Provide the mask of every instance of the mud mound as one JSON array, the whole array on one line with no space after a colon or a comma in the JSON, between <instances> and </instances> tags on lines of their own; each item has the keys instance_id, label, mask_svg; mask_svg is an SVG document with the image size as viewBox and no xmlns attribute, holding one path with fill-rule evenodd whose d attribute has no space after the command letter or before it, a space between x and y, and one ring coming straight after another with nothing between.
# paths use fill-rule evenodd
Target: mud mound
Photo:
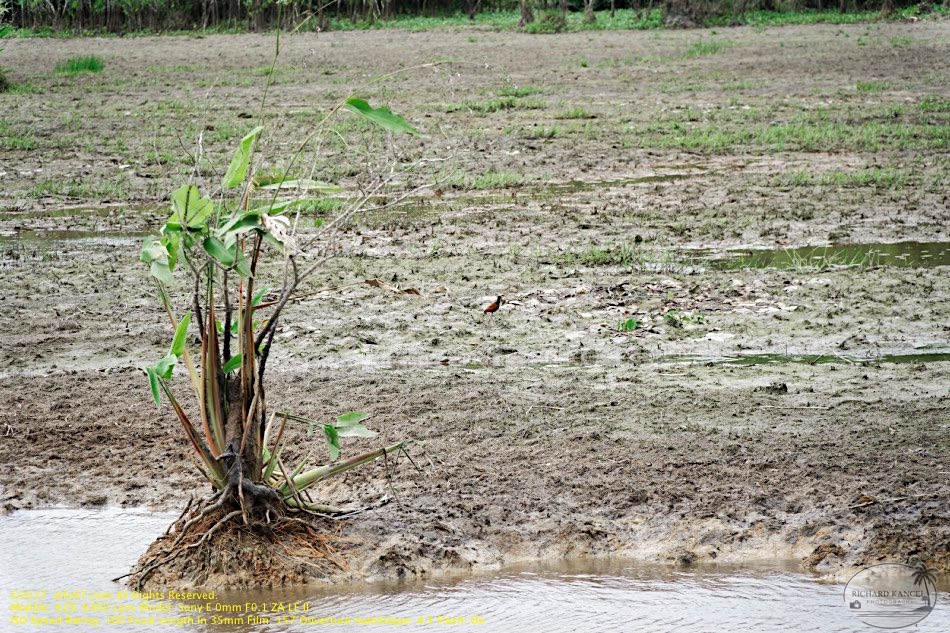
<instances>
[{"instance_id":1,"label":"mud mound","mask_svg":"<svg viewBox=\"0 0 950 633\"><path fill-rule=\"evenodd\" d=\"M254 519L245 524L240 511L218 509L206 513L197 508L175 522L163 536L156 540L139 560L128 578L129 585L140 590L209 588L224 590L265 587L278 587L325 581L345 575L348 571L345 561L336 551L340 538L338 525L318 518L276 517L270 522Z\"/></svg>"}]
</instances>

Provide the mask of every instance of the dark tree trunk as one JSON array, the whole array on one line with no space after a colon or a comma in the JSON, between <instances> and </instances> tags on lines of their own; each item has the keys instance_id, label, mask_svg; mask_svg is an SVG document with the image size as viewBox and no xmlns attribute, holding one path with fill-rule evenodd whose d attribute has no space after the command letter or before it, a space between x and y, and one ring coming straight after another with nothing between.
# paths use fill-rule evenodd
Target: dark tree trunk
<instances>
[{"instance_id":1,"label":"dark tree trunk","mask_svg":"<svg viewBox=\"0 0 950 633\"><path fill-rule=\"evenodd\" d=\"M475 16L478 12L480 8L481 2L483 0L475 0L477 1L473 4L468 13L469 20L474 20Z\"/></svg>"},{"instance_id":2,"label":"dark tree trunk","mask_svg":"<svg viewBox=\"0 0 950 633\"><path fill-rule=\"evenodd\" d=\"M519 0L520 5L521 17L518 26L522 27L534 21L534 16L530 4L530 0Z\"/></svg>"},{"instance_id":3,"label":"dark tree trunk","mask_svg":"<svg viewBox=\"0 0 950 633\"><path fill-rule=\"evenodd\" d=\"M585 0L585 10L584 21L589 24L595 22L596 18L594 12L594 0Z\"/></svg>"}]
</instances>

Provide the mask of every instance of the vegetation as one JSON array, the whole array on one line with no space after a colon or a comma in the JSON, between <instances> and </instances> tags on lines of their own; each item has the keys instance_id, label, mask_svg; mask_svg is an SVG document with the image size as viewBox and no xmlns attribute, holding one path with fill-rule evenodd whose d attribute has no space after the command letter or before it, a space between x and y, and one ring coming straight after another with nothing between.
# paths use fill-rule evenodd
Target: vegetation
<instances>
[{"instance_id":1,"label":"vegetation","mask_svg":"<svg viewBox=\"0 0 950 633\"><path fill-rule=\"evenodd\" d=\"M312 500L308 491L314 484L404 448L400 442L340 461L340 438L376 436L364 424L366 413L348 412L331 421L319 421L283 410L272 411L266 395L265 375L280 317L288 306L301 298L300 286L338 251L335 239L343 226L371 200L384 193L392 179L406 175L394 166L365 191L344 204L326 203L341 192L337 186L313 179L311 172L296 178L291 174L305 147L326 129L326 122L338 111L349 110L366 123L393 133L418 134L416 129L384 107L374 108L365 101L351 96L336 106L281 171L255 169L255 150L265 127L257 126L242 138L228 168L210 195L204 194L195 181L198 174L171 194L171 214L157 236L147 239L140 253L156 285L158 298L175 332L167 354L145 370L154 401L160 407L163 399L169 403L193 448L198 466L216 493L176 524L174 541L147 559L130 575L139 588L156 570L202 544L235 520L252 527L265 524L268 535L284 520L300 522L294 514L329 515L344 511ZM325 436L331 464L309 468L309 457L287 466L285 429L291 423L301 423ZM184 369L197 404L189 413L171 382L178 366ZM298 232L302 211L335 214L319 221L316 233ZM181 272L189 279L183 286L174 277ZM197 329L200 347L189 345ZM269 278L276 279L275 290L264 283Z\"/></svg>"},{"instance_id":2,"label":"vegetation","mask_svg":"<svg viewBox=\"0 0 950 633\"><path fill-rule=\"evenodd\" d=\"M932 13L946 13L944 2L909 2L905 0L842 0L834 11L818 0L808 0L777 4L766 0L744 3L722 0L665 0L661 8L645 0L581 1L560 3L525 0L502 0L485 6L478 0L447 0L431 3L384 0L378 3L346 0L331 3L291 2L282 10L281 3L270 1L226 2L222 0L158 0L145 4L132 0L103 3L92 0L42 2L38 0L3 0L9 12L8 20L18 28L49 34L67 31L128 32L190 30L262 30L280 26L316 30L340 30L393 27L418 30L474 24L499 30L522 29L534 33L610 29L653 29L667 26L724 26L742 24L761 26L818 23L849 23L887 18L904 18ZM542 9L536 20L534 9Z\"/></svg>"},{"instance_id":3,"label":"vegetation","mask_svg":"<svg viewBox=\"0 0 950 633\"><path fill-rule=\"evenodd\" d=\"M0 64L0 93L6 92L11 87L4 68ZM0 23L0 39L2 39L12 32L11 26ZM0 20L2 20L5 12L2 3L0 3ZM2 52L3 48L0 48L0 52Z\"/></svg>"},{"instance_id":4,"label":"vegetation","mask_svg":"<svg viewBox=\"0 0 950 633\"><path fill-rule=\"evenodd\" d=\"M56 69L57 73L63 75L76 75L84 73L100 73L104 68L104 62L97 56L90 55L84 56L73 57L57 64Z\"/></svg>"}]
</instances>

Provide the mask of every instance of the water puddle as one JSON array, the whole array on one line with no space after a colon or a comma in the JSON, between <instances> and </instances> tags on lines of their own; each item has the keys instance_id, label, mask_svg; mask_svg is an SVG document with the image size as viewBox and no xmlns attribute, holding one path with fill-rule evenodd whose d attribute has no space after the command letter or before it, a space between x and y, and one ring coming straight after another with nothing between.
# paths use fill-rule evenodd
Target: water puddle
<instances>
[{"instance_id":1,"label":"water puddle","mask_svg":"<svg viewBox=\"0 0 950 633\"><path fill-rule=\"evenodd\" d=\"M677 174L657 174L648 176L620 179L586 180L575 180L562 183L553 183L541 185L530 189L531 193L556 194L570 193L619 188L634 185L673 182L692 177L692 174L675 173Z\"/></svg>"},{"instance_id":2,"label":"water puddle","mask_svg":"<svg viewBox=\"0 0 950 633\"><path fill-rule=\"evenodd\" d=\"M662 364L689 364L749 366L794 363L814 365L829 364L877 364L882 363L905 364L941 362L950 362L950 348L938 347L923 347L907 352L883 353L867 352L863 354L830 353L826 354L793 354L771 353L724 355L667 355L658 357L655 362Z\"/></svg>"},{"instance_id":3,"label":"water puddle","mask_svg":"<svg viewBox=\"0 0 950 633\"><path fill-rule=\"evenodd\" d=\"M812 577L796 572L793 564L774 563L745 566L707 566L685 570L613 560L575 560L543 565L521 565L490 573L412 582L384 582L335 586L311 586L287 590L217 593L212 600L140 599L108 579L126 572L150 541L163 532L175 515L111 509L99 510L52 509L20 512L0 517L3 539L0 543L0 586L8 611L3 622L25 617L28 631L31 617L85 618L82 630L154 631L156 627L189 631L310 631L317 627L379 631L450 626L455 630L539 632L661 630L852 631L862 627L843 604L841 586L816 582ZM940 605L919 626L920 630L950 630L950 610ZM13 603L37 605L33 611L12 610Z\"/></svg>"},{"instance_id":4,"label":"water puddle","mask_svg":"<svg viewBox=\"0 0 950 633\"><path fill-rule=\"evenodd\" d=\"M802 247L790 249L742 249L730 250L723 253L699 252L700 259L704 259L708 265L717 270L760 269L770 268L785 270L810 269L824 270L839 267L866 267L889 266L903 268L925 268L950 265L950 242L908 242L835 245L816 247Z\"/></svg>"}]
</instances>

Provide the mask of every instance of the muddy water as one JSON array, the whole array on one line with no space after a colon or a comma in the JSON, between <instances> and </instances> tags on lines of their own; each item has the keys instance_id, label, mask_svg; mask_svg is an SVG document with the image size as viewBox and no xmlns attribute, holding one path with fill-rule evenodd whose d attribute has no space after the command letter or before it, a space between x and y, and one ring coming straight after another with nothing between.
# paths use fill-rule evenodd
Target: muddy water
<instances>
[{"instance_id":1,"label":"muddy water","mask_svg":"<svg viewBox=\"0 0 950 633\"><path fill-rule=\"evenodd\" d=\"M824 364L868 364L891 363L897 364L914 363L950 362L950 347L920 347L912 351L895 353L868 353L864 355L857 355L845 353L815 354L785 354L777 353L755 354L739 354L732 356L672 355L661 356L654 360L659 363L720 364L745 366L754 365L774 365L786 363L797 363L813 365Z\"/></svg>"},{"instance_id":2,"label":"muddy water","mask_svg":"<svg viewBox=\"0 0 950 633\"><path fill-rule=\"evenodd\" d=\"M544 565L523 565L462 577L398 583L386 582L356 584L340 587L308 587L288 590L218 593L210 611L188 611L188 606L207 608L206 601L149 600L152 612L142 611L142 600L115 595L125 588L109 579L126 572L149 542L164 531L174 515L136 510L51 509L20 512L0 518L0 585L8 613L2 621L38 615L13 609L13 603L46 606L46 617L86 618L79 624L61 624L75 630L152 631L163 628L191 631L307 631L317 627L338 630L413 630L450 625L456 630L495 631L603 631L660 630L853 631L862 628L842 605L842 586L822 583L794 571L795 565L775 563L744 567L700 567L685 570L620 561L575 561ZM925 631L950 630L950 610L939 606L918 628ZM46 594L29 599L10 592L39 591ZM198 624L197 617L207 617L209 624ZM17 630L30 630L39 627L28 625Z\"/></svg>"},{"instance_id":3,"label":"muddy water","mask_svg":"<svg viewBox=\"0 0 950 633\"><path fill-rule=\"evenodd\" d=\"M908 241L906 242L853 244L795 248L789 249L735 249L722 254L710 254L709 259L714 268L725 270L751 268L756 269L767 268L786 269L829 268L841 266L858 266L865 267L888 266L904 268L925 268L950 265L950 242L924 242Z\"/></svg>"}]
</instances>

